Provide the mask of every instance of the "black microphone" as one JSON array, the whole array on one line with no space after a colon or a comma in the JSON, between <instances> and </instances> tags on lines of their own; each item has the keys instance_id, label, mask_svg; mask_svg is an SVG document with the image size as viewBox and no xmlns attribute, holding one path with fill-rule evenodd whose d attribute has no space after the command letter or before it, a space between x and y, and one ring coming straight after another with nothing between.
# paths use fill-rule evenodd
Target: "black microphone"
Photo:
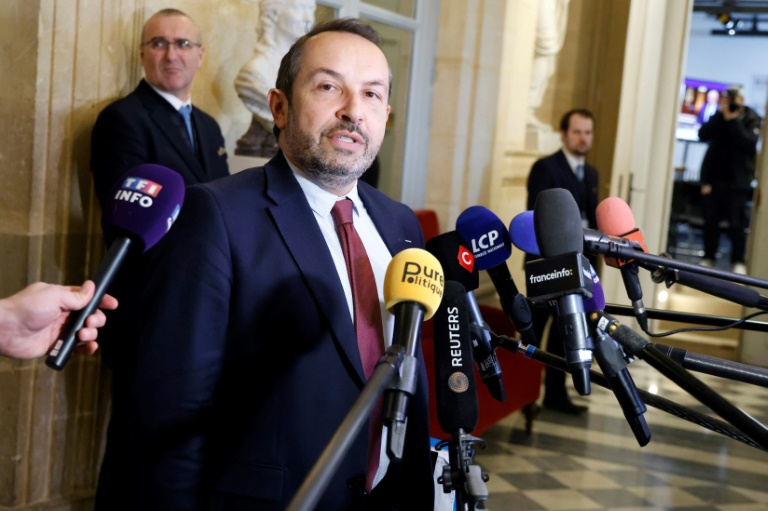
<instances>
[{"instance_id":1,"label":"black microphone","mask_svg":"<svg viewBox=\"0 0 768 511\"><path fill-rule=\"evenodd\" d=\"M56 370L63 370L77 343L76 334L82 327L87 317L95 311L131 248L147 250L156 244L169 229L179 214L184 198L184 180L177 172L159 165L144 164L130 169L112 190L112 201L103 210L105 233L112 238L110 246L93 279L96 287L93 297L85 308L71 315L60 336L45 361L46 365Z\"/></svg>"},{"instance_id":2,"label":"black microphone","mask_svg":"<svg viewBox=\"0 0 768 511\"><path fill-rule=\"evenodd\" d=\"M435 257L425 250L414 248L401 251L395 255L387 268L384 285L384 295L387 309L395 315L393 343L403 347L404 358L397 375L384 393L384 408L381 421L388 426L387 453L390 459L402 459L407 421L407 414L410 397L414 395L417 384L417 354L421 347L422 322L431 318L439 306L443 295L445 282L442 267Z\"/></svg>"},{"instance_id":3,"label":"black microphone","mask_svg":"<svg viewBox=\"0 0 768 511\"><path fill-rule=\"evenodd\" d=\"M580 395L587 395L591 392L589 374L592 357L592 342L588 333L582 296L592 297L592 282L589 261L581 254L584 242L580 211L570 192L560 187L539 192L534 207L534 226L536 239L543 259L527 262L525 268L529 299L534 303L547 301L556 304L558 330L565 346L566 361L576 390Z\"/></svg>"},{"instance_id":4,"label":"black microphone","mask_svg":"<svg viewBox=\"0 0 768 511\"><path fill-rule=\"evenodd\" d=\"M467 292L462 284L448 279L445 284L445 292L440 306L434 316L434 378L438 420L443 431L452 435L460 431L472 432L477 425L479 417L478 406L470 340Z\"/></svg>"},{"instance_id":5,"label":"black microphone","mask_svg":"<svg viewBox=\"0 0 768 511\"><path fill-rule=\"evenodd\" d=\"M502 309L511 320L524 342L534 345L538 344L534 331L530 306L524 295L519 292L512 278L506 262L511 255L511 242L509 232L504 224L493 212L482 206L471 206L459 215L456 222L456 229L470 245L475 256L478 269L487 271L499 295Z\"/></svg>"},{"instance_id":6,"label":"black microphone","mask_svg":"<svg viewBox=\"0 0 768 511\"><path fill-rule=\"evenodd\" d=\"M463 236L456 231L451 231L439 235L427 241L426 248L441 264L445 273L446 280L452 280L460 283L466 291L469 313L472 323L477 327L472 329L472 354L481 376L491 395L498 401L503 402L505 398L505 391L502 381L502 372L494 349L491 343L491 337L484 322L473 291L479 286L479 275L474 256Z\"/></svg>"},{"instance_id":7,"label":"black microphone","mask_svg":"<svg viewBox=\"0 0 768 511\"><path fill-rule=\"evenodd\" d=\"M618 197L609 197L600 202L596 209L596 217L598 228L610 236L615 236L632 240L645 252L647 251L643 237L635 223L634 217L627 203ZM647 312L642 300L643 293L638 276L639 270L637 262L630 260L626 261L614 258L606 257L605 260L608 265L619 268L621 272L627 294L632 304L635 315L642 330L648 332L648 319Z\"/></svg>"}]
</instances>

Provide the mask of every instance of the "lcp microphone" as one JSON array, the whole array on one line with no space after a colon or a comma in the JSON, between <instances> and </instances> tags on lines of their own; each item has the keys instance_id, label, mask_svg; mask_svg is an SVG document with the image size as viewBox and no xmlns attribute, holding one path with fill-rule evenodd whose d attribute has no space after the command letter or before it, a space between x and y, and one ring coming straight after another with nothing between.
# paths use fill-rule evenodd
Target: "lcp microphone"
<instances>
[{"instance_id":1,"label":"lcp microphone","mask_svg":"<svg viewBox=\"0 0 768 511\"><path fill-rule=\"evenodd\" d=\"M589 375L592 357L592 344L589 335L584 312L583 297L592 297L592 281L589 261L582 255L583 243L583 230L579 208L569 191L559 188L539 192L534 207L534 224L535 236L542 258L525 264L528 299L535 303L548 302L556 305L558 330L565 346L566 361L576 390L580 395L588 395L591 391Z\"/></svg>"},{"instance_id":2,"label":"lcp microphone","mask_svg":"<svg viewBox=\"0 0 768 511\"><path fill-rule=\"evenodd\" d=\"M445 281L442 267L435 257L425 250L414 248L401 251L395 255L387 268L384 285L384 295L386 306L395 317L393 343L403 347L404 357L398 374L385 392L382 421L388 428L387 453L391 459L401 459L404 445L409 399L415 393L418 375L417 354L421 346L421 324L431 318L440 305L444 291Z\"/></svg>"},{"instance_id":3,"label":"lcp microphone","mask_svg":"<svg viewBox=\"0 0 768 511\"><path fill-rule=\"evenodd\" d=\"M142 164L128 171L112 190L110 205L103 211L105 234L113 240L93 279L96 289L90 302L81 310L71 315L60 336L46 359L46 365L56 370L63 370L77 344L76 335L89 315L96 309L130 249L146 251L153 246L164 236L178 216L183 203L185 185L182 177L176 172L164 166L152 164Z\"/></svg>"}]
</instances>

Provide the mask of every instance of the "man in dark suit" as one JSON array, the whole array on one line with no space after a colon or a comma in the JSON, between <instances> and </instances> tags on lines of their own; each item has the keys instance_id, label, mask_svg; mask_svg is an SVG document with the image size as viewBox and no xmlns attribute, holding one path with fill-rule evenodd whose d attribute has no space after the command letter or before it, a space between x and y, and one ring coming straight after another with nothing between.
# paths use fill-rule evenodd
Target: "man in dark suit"
<instances>
[{"instance_id":1,"label":"man in dark suit","mask_svg":"<svg viewBox=\"0 0 768 511\"><path fill-rule=\"evenodd\" d=\"M358 301L332 212L351 199L355 229L359 234L375 277L373 297L386 346L391 343L394 320L383 301L383 278L392 255L406 248L423 246L423 237L415 213L359 180L381 147L390 106L391 74L376 31L355 19L341 19L317 26L295 43L283 58L275 87L268 95L280 152L267 164L212 183L189 187L181 217L155 250L141 317L143 326L136 382L145 510L282 510L287 506L367 382L356 333ZM379 441L370 442L381 461L368 466L369 428L354 439L314 510L432 510L434 495L427 418L427 381L420 352L417 390L409 407L403 461L390 460Z\"/></svg>"},{"instance_id":2,"label":"man in dark suit","mask_svg":"<svg viewBox=\"0 0 768 511\"><path fill-rule=\"evenodd\" d=\"M596 228L596 216L598 177L597 169L587 163L585 157L592 145L594 117L590 111L583 109L575 109L568 112L562 117L560 125L562 149L551 155L537 160L532 167L527 184L527 209L533 211L537 195L542 191L553 188L564 188L572 194L580 210L584 228ZM587 410L586 406L573 404L567 394L565 372L547 368L545 372L545 388L544 407L572 414L580 414ZM552 323L546 347L549 352L564 357L563 343L557 331L557 325ZM541 339L547 321L550 315L546 309L535 307L532 309L534 326L537 338ZM596 261L592 261L592 265L596 267Z\"/></svg>"},{"instance_id":3,"label":"man in dark suit","mask_svg":"<svg viewBox=\"0 0 768 511\"><path fill-rule=\"evenodd\" d=\"M197 69L201 66L204 52L201 36L194 22L183 12L173 9L165 9L152 16L143 26L140 53L145 77L131 94L110 104L100 114L92 131L91 164L97 195L103 210L107 210L112 200L109 192L126 172L139 164L150 163L163 165L179 173L187 185L206 182L228 175L227 158L221 129L213 118L191 104L190 88ZM133 418L127 406L130 384L133 378L138 337L136 317L145 278L147 255L132 254L117 276L109 291L121 301L121 308L109 314L108 326L102 333L103 358L112 375L112 405L106 452L101 471L96 503L96 510L137 509L134 498L136 494L135 471L133 460L135 448L130 439L130 425ZM190 112L188 128L182 112L186 107ZM105 228L105 238L108 244L112 234Z\"/></svg>"}]
</instances>

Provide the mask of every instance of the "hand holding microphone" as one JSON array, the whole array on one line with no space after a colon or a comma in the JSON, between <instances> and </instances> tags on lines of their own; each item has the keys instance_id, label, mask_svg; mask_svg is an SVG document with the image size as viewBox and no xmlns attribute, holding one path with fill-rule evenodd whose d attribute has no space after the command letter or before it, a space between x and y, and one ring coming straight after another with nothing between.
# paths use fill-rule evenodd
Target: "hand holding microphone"
<instances>
[{"instance_id":1,"label":"hand holding microphone","mask_svg":"<svg viewBox=\"0 0 768 511\"><path fill-rule=\"evenodd\" d=\"M112 239L109 249L92 280L96 286L93 296L86 306L78 312L70 315L67 323L46 360L46 365L59 371L64 368L77 343L76 335L86 320L95 310L103 298L109 285L132 248L146 250L155 245L170 228L180 212L184 196L184 181L178 173L161 165L146 164L130 169L112 191L112 203L104 210L105 224Z\"/></svg>"}]
</instances>

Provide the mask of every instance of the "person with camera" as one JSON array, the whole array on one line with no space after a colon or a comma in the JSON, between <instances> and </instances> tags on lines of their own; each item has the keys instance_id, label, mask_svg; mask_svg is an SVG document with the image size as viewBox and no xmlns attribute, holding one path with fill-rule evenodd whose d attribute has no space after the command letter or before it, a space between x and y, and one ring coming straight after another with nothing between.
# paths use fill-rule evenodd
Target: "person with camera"
<instances>
[{"instance_id":1,"label":"person with camera","mask_svg":"<svg viewBox=\"0 0 768 511\"><path fill-rule=\"evenodd\" d=\"M741 87L731 86L722 94L720 109L699 129L699 140L710 143L702 163L700 176L702 200L702 211L704 218L704 257L700 264L714 267L720 234L720 220L727 220L731 247L730 261L732 271L746 275L745 255L747 218L747 204L751 199L756 160L756 147L760 135L761 117L752 109L744 104L744 95Z\"/></svg>"}]
</instances>

